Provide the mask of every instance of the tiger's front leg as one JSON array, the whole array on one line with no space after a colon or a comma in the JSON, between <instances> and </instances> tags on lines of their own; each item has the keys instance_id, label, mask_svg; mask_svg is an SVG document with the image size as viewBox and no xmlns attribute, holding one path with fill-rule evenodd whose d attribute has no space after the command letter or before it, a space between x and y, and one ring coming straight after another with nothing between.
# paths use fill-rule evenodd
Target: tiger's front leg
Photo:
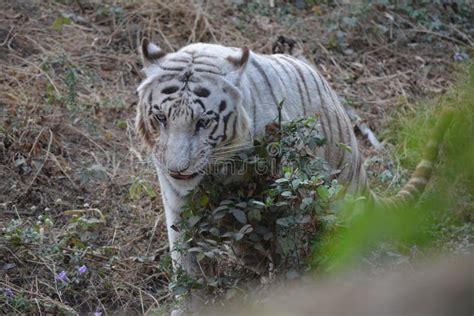
<instances>
[{"instance_id":1,"label":"tiger's front leg","mask_svg":"<svg viewBox=\"0 0 474 316\"><path fill-rule=\"evenodd\" d=\"M178 225L181 218L181 213L186 200L186 196L190 189L178 187L166 177L166 175L158 171L158 174L165 214L168 237L173 267L175 274L179 269L183 269L192 279L197 280L201 273L195 254L186 250L189 246L184 242L184 232L179 230ZM185 300L185 307L189 310L193 311L198 309L201 304L205 299L205 291L200 291L194 290L189 293ZM174 310L171 315L182 315L182 310ZM176 299L182 299L178 295Z\"/></svg>"},{"instance_id":2,"label":"tiger's front leg","mask_svg":"<svg viewBox=\"0 0 474 316\"><path fill-rule=\"evenodd\" d=\"M182 208L183 208L186 200L186 196L189 190L180 187L176 187L163 173L159 171L158 174L164 208L169 245L173 266L175 272L180 268L193 277L197 276L198 270L197 263L193 260L192 256L187 254L186 249L189 246L184 243L183 237L183 233L178 227L179 222L181 219Z\"/></svg>"}]
</instances>

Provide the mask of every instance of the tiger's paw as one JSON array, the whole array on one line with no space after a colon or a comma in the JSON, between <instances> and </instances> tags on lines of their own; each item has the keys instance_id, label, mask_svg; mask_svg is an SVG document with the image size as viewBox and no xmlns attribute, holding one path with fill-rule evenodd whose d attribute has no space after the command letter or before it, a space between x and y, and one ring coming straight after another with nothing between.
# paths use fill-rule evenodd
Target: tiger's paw
<instances>
[{"instance_id":1,"label":"tiger's paw","mask_svg":"<svg viewBox=\"0 0 474 316\"><path fill-rule=\"evenodd\" d=\"M176 310L172 310L170 314L170 316L182 316L184 315L184 311L180 309L174 309Z\"/></svg>"}]
</instances>

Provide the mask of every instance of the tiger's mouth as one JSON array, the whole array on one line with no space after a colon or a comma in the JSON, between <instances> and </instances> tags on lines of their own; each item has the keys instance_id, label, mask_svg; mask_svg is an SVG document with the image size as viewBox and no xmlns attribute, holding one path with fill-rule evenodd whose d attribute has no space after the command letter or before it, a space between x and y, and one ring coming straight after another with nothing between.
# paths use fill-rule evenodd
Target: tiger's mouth
<instances>
[{"instance_id":1,"label":"tiger's mouth","mask_svg":"<svg viewBox=\"0 0 474 316\"><path fill-rule=\"evenodd\" d=\"M169 172L169 174L172 178L180 180L189 180L194 178L199 174L198 172L191 174L184 174L173 172Z\"/></svg>"}]
</instances>

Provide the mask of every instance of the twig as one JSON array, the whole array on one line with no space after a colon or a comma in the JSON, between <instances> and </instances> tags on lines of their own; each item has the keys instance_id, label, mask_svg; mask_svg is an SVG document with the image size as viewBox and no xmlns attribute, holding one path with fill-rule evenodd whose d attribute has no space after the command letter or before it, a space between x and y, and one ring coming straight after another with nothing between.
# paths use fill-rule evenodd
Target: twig
<instances>
[{"instance_id":1,"label":"twig","mask_svg":"<svg viewBox=\"0 0 474 316\"><path fill-rule=\"evenodd\" d=\"M148 256L148 255L151 245L152 242L159 222L160 222L162 215L162 213L161 213L157 215L153 228L151 232L150 240L149 241L146 252L146 256Z\"/></svg>"},{"instance_id":2,"label":"twig","mask_svg":"<svg viewBox=\"0 0 474 316\"><path fill-rule=\"evenodd\" d=\"M50 153L51 157L58 167L63 174L70 182L75 189L78 189L78 187L74 181L72 179L67 173L60 163L57 158L54 154Z\"/></svg>"},{"instance_id":3,"label":"twig","mask_svg":"<svg viewBox=\"0 0 474 316\"><path fill-rule=\"evenodd\" d=\"M171 52L174 52L175 50L171 44L161 30L159 21L158 20L156 24L157 26L157 30L159 34L160 34L164 41L166 45L167 45Z\"/></svg>"},{"instance_id":4,"label":"twig","mask_svg":"<svg viewBox=\"0 0 474 316\"><path fill-rule=\"evenodd\" d=\"M56 266L54 262L52 262L52 268L54 279L54 286L56 293L58 296L61 303L62 303L62 297L60 292L59 291L57 284L57 280L56 275L57 275L56 270Z\"/></svg>"},{"instance_id":5,"label":"twig","mask_svg":"<svg viewBox=\"0 0 474 316\"><path fill-rule=\"evenodd\" d=\"M334 54L332 54L328 51L324 45L319 42L317 42L318 46L322 47L321 48L329 58L334 65L340 71L338 72L344 73L343 69L340 66L332 56Z\"/></svg>"},{"instance_id":6,"label":"twig","mask_svg":"<svg viewBox=\"0 0 474 316\"><path fill-rule=\"evenodd\" d=\"M448 27L454 31L467 42L469 46L474 47L474 43L467 34L461 31L452 24L449 24Z\"/></svg>"},{"instance_id":7,"label":"twig","mask_svg":"<svg viewBox=\"0 0 474 316\"><path fill-rule=\"evenodd\" d=\"M40 167L35 174L32 180L25 190L25 194L28 193L31 187L35 181L39 174L42 170L45 164L48 159L50 151L53 138L53 134L51 130L52 129L49 129L50 135L50 137L47 149L46 156L43 162Z\"/></svg>"},{"instance_id":8,"label":"twig","mask_svg":"<svg viewBox=\"0 0 474 316\"><path fill-rule=\"evenodd\" d=\"M440 33L435 32L422 28L424 29L416 29L410 30L407 32L414 33L423 33L433 35L443 39L460 45L464 47L469 47L471 46L453 37L451 37L444 35Z\"/></svg>"},{"instance_id":9,"label":"twig","mask_svg":"<svg viewBox=\"0 0 474 316\"><path fill-rule=\"evenodd\" d=\"M14 24L10 29L6 36L4 41L0 44L0 46L3 46L7 44L9 39L10 35L14 29L15 28Z\"/></svg>"},{"instance_id":10,"label":"twig","mask_svg":"<svg viewBox=\"0 0 474 316\"><path fill-rule=\"evenodd\" d=\"M28 159L31 160L31 156L33 152L33 151L37 144L43 132L46 128L47 127L43 127L38 134L35 139L28 154Z\"/></svg>"},{"instance_id":11,"label":"twig","mask_svg":"<svg viewBox=\"0 0 474 316\"><path fill-rule=\"evenodd\" d=\"M196 31L199 21L201 17L201 14L199 9L196 10L196 15L191 33L188 38L187 43L192 43L196 41Z\"/></svg>"},{"instance_id":12,"label":"twig","mask_svg":"<svg viewBox=\"0 0 474 316\"><path fill-rule=\"evenodd\" d=\"M30 295L34 297L37 297L44 301L48 302L73 314L74 315L78 315L78 313L72 308L62 303L52 299L51 298L46 296L42 296L41 294L30 291L21 287L19 287L13 284L10 284L0 280L0 285L4 286L5 287L13 289L15 292L20 293L25 293Z\"/></svg>"},{"instance_id":13,"label":"twig","mask_svg":"<svg viewBox=\"0 0 474 316\"><path fill-rule=\"evenodd\" d=\"M48 55L48 50L46 49L35 40L29 36L27 35L24 37L33 43L33 44L39 48L44 55Z\"/></svg>"},{"instance_id":14,"label":"twig","mask_svg":"<svg viewBox=\"0 0 474 316\"><path fill-rule=\"evenodd\" d=\"M209 30L210 33L212 37L214 42L219 42L216 37L214 31L207 18L205 17L207 16L203 16L203 17L205 24L205 29Z\"/></svg>"},{"instance_id":15,"label":"twig","mask_svg":"<svg viewBox=\"0 0 474 316\"><path fill-rule=\"evenodd\" d=\"M24 264L24 261L23 261L11 250L6 246L1 244L0 243L0 247L7 250L19 263Z\"/></svg>"},{"instance_id":16,"label":"twig","mask_svg":"<svg viewBox=\"0 0 474 316\"><path fill-rule=\"evenodd\" d=\"M398 17L413 28L412 30L408 30L407 32L412 33L423 33L433 35L441 38L458 44L465 47L469 45L457 39L444 35L440 33L434 32L425 28L424 26L420 25L416 25L411 22L406 18L398 14Z\"/></svg>"},{"instance_id":17,"label":"twig","mask_svg":"<svg viewBox=\"0 0 474 316\"><path fill-rule=\"evenodd\" d=\"M152 299L157 306L158 307L162 306L161 305L158 301L153 295L145 291L143 291L143 292ZM140 288L126 281L121 281L125 284L135 289L136 290L142 291Z\"/></svg>"},{"instance_id":18,"label":"twig","mask_svg":"<svg viewBox=\"0 0 474 316\"><path fill-rule=\"evenodd\" d=\"M394 74L380 77L372 77L358 80L357 83L362 84L364 84L374 82L378 82L386 80L389 80L405 74L411 73L412 71L410 70L406 70L408 71L402 72L404 73L398 72Z\"/></svg>"}]
</instances>

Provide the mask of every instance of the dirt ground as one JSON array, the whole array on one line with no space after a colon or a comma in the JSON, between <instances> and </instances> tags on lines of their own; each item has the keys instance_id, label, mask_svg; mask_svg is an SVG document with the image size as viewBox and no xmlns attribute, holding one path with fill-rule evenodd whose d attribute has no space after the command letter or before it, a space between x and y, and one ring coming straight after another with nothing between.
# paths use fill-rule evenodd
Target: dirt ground
<instances>
[{"instance_id":1,"label":"dirt ground","mask_svg":"<svg viewBox=\"0 0 474 316\"><path fill-rule=\"evenodd\" d=\"M14 1L2 0L0 6L0 225L4 237L14 235L21 247L13 249L0 239L0 288L12 290L16 300L2 305L0 312L53 313L125 310L141 313L158 308L173 298L168 289L171 274L159 259L168 252L158 184L152 166L132 126L137 99L135 90L142 77L140 59L136 48L143 37L149 38L167 51L175 51L186 44L196 42L212 42L239 47L245 45L259 53L279 52L278 38L288 52L305 55L330 82L345 104L355 109L360 118L369 125L389 149L393 146L385 136L388 123L395 113L416 113L416 100L441 94L454 85L456 65L473 55L474 33L472 7L454 5L450 2L406 8L389 5L360 5L318 4L325 1L306 1L301 9L291 1L277 1L274 8L264 1L132 1ZM68 288L52 276L81 263L87 263L89 278L83 281L79 274L74 276L74 287ZM360 137L367 158L378 155L364 138ZM389 162L372 165L372 171L378 174L391 166ZM84 221L74 221L79 215Z\"/></svg>"}]
</instances>

